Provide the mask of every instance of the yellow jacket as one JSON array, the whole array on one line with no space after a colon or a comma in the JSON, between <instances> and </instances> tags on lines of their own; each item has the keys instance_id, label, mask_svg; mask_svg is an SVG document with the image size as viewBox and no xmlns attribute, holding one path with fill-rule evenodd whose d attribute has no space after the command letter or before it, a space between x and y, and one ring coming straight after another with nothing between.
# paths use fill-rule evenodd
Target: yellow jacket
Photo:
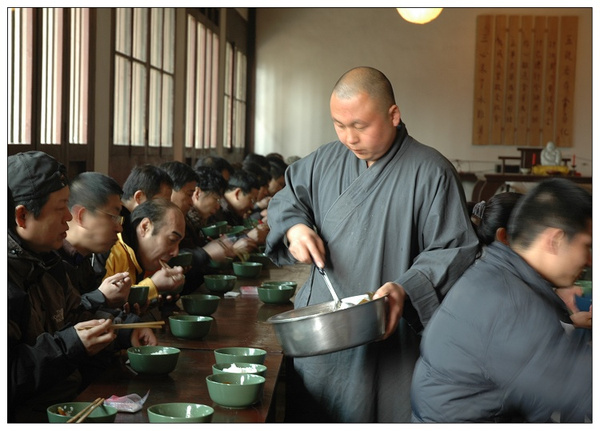
<instances>
[{"instance_id":1,"label":"yellow jacket","mask_svg":"<svg viewBox=\"0 0 600 431\"><path fill-rule=\"evenodd\" d=\"M156 286L150 277L144 277L144 272L137 260L134 250L124 242L120 233L118 233L118 240L111 249L110 253L105 264L106 274L104 278L120 272L128 272L132 281L132 285L140 285L149 287L148 300L152 300L158 297L158 291Z\"/></svg>"}]
</instances>

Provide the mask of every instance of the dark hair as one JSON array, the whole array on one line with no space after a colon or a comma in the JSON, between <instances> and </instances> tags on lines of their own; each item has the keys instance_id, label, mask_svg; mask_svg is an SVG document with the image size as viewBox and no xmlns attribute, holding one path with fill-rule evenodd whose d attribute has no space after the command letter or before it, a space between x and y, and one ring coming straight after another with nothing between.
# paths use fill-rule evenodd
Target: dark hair
<instances>
[{"instance_id":1,"label":"dark hair","mask_svg":"<svg viewBox=\"0 0 600 431\"><path fill-rule=\"evenodd\" d=\"M149 164L144 165L134 167L123 185L123 194L122 199L126 201L132 198L137 190L141 190L146 196L148 200L152 199L155 195L159 193L162 185L165 184L173 188L173 182L168 174L168 173L156 166Z\"/></svg>"},{"instance_id":2,"label":"dark hair","mask_svg":"<svg viewBox=\"0 0 600 431\"><path fill-rule=\"evenodd\" d=\"M257 188L257 180L254 174L250 172L243 169L237 169L232 172L230 178L228 182L227 191L233 190L239 187L243 193L247 194L251 193L252 189Z\"/></svg>"},{"instance_id":3,"label":"dark hair","mask_svg":"<svg viewBox=\"0 0 600 431\"><path fill-rule=\"evenodd\" d=\"M244 162L241 168L251 173L255 176L256 180L256 187L257 189L261 187L268 187L269 183L272 178L271 173L256 163L247 161Z\"/></svg>"},{"instance_id":4,"label":"dark hair","mask_svg":"<svg viewBox=\"0 0 600 431\"><path fill-rule=\"evenodd\" d=\"M507 192L494 195L487 202L482 201L474 205L471 216L471 220L481 245L489 245L496 239L496 232L498 228L507 228L510 215L517 202L522 196L522 194L513 192Z\"/></svg>"},{"instance_id":5,"label":"dark hair","mask_svg":"<svg viewBox=\"0 0 600 431\"><path fill-rule=\"evenodd\" d=\"M204 166L206 167L197 167L196 171L198 178L198 187L204 192L211 192L217 194L222 197L227 187L227 182L222 176L220 172L213 168Z\"/></svg>"},{"instance_id":6,"label":"dark hair","mask_svg":"<svg viewBox=\"0 0 600 431\"><path fill-rule=\"evenodd\" d=\"M14 232L16 229L16 218L15 209L16 207L14 199L10 187L6 187L8 188L7 198L8 215L7 213L8 219L8 229Z\"/></svg>"},{"instance_id":7,"label":"dark hair","mask_svg":"<svg viewBox=\"0 0 600 431\"><path fill-rule=\"evenodd\" d=\"M288 165L286 162L281 159L275 158L269 158L269 169L272 179L277 179L285 174L285 170L287 169Z\"/></svg>"},{"instance_id":8,"label":"dark hair","mask_svg":"<svg viewBox=\"0 0 600 431\"><path fill-rule=\"evenodd\" d=\"M592 196L586 190L569 180L561 178L552 178L541 182L527 193L518 203L511 215L508 226L508 232L509 240L512 244L527 248L543 230L549 227L561 229L570 241L578 233L585 232L592 217Z\"/></svg>"},{"instance_id":9,"label":"dark hair","mask_svg":"<svg viewBox=\"0 0 600 431\"><path fill-rule=\"evenodd\" d=\"M71 209L75 204L80 205L91 211L93 211L107 204L108 200L111 195L116 195L120 198L123 192L120 186L113 178L98 172L84 172L77 175L71 180L70 185L69 208Z\"/></svg>"},{"instance_id":10,"label":"dark hair","mask_svg":"<svg viewBox=\"0 0 600 431\"><path fill-rule=\"evenodd\" d=\"M197 160L196 165L195 163L194 169L196 170L200 167L211 167L215 169L220 173L225 170L232 173L234 169L230 163L224 158L219 156L211 155L207 155Z\"/></svg>"},{"instance_id":11,"label":"dark hair","mask_svg":"<svg viewBox=\"0 0 600 431\"><path fill-rule=\"evenodd\" d=\"M134 209L131 214L130 223L125 226L122 234L126 243L136 250L138 245L136 231L137 227L144 218L148 218L153 224L153 235L156 235L165 223L166 217L169 211L176 210L183 214L178 206L171 201L163 198L158 198L154 199L149 199L138 205Z\"/></svg>"},{"instance_id":12,"label":"dark hair","mask_svg":"<svg viewBox=\"0 0 600 431\"><path fill-rule=\"evenodd\" d=\"M167 172L173 182L173 190L177 191L184 187L187 183L193 182L198 183L198 178L197 173L188 165L179 161L170 161L168 162L162 163L159 167Z\"/></svg>"},{"instance_id":13,"label":"dark hair","mask_svg":"<svg viewBox=\"0 0 600 431\"><path fill-rule=\"evenodd\" d=\"M243 164L252 163L258 164L260 166L265 169L268 169L269 165L268 159L264 156L256 153L250 153L248 154L247 154L243 161Z\"/></svg>"}]
</instances>

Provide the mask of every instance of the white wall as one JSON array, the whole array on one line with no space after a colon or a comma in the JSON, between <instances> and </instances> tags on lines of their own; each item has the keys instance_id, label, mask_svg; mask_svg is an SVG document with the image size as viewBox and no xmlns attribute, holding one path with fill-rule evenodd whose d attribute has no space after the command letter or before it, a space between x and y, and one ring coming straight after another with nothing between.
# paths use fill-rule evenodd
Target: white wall
<instances>
[{"instance_id":1,"label":"white wall","mask_svg":"<svg viewBox=\"0 0 600 431\"><path fill-rule=\"evenodd\" d=\"M348 69L361 65L373 66L386 74L392 83L402 116L410 134L423 143L436 148L452 161L461 160L462 171L492 172L499 155L520 156L514 146L475 146L471 144L476 21L477 14L575 15L579 17L579 30L576 71L573 148L562 148L563 158L576 154L578 171L591 176L592 139L592 8L445 8L437 20L425 25L411 24L401 19L394 8L258 8L257 13L257 62L255 151L264 155L275 150L286 156L295 155L304 156L326 142L336 139L329 113L329 96L335 81Z\"/></svg>"}]
</instances>

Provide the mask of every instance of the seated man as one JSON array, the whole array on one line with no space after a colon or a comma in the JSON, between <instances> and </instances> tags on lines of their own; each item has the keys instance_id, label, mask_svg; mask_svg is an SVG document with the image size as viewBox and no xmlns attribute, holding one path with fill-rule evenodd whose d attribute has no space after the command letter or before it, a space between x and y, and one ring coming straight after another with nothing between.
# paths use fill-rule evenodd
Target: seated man
<instances>
[{"instance_id":1,"label":"seated man","mask_svg":"<svg viewBox=\"0 0 600 431\"><path fill-rule=\"evenodd\" d=\"M57 251L62 245L72 216L68 208L69 192L65 167L44 152L31 151L8 156L9 215L8 246L8 416L9 422L47 422L45 410L50 404L73 399L81 389L81 370L85 369L90 360L114 341L117 335L110 329L111 319L95 319L95 315L83 307L80 294L71 284ZM92 329L82 329L88 325Z\"/></svg>"},{"instance_id":2,"label":"seated man","mask_svg":"<svg viewBox=\"0 0 600 431\"><path fill-rule=\"evenodd\" d=\"M185 231L185 222L183 214L179 208L169 200L159 198L147 200L135 208L131 214L130 224L118 235L119 239L112 248L106 262L106 278L118 273L128 272L132 280L132 284L149 286L148 299L152 302L156 302L159 295L169 295L179 290L185 279L182 267L167 268L163 265L179 253L179 243L183 239Z\"/></svg>"},{"instance_id":3,"label":"seated man","mask_svg":"<svg viewBox=\"0 0 600 431\"><path fill-rule=\"evenodd\" d=\"M214 169L218 171L222 176L226 182L229 181L231 174L234 170L231 164L225 158L217 156L211 155L207 155L197 160L197 161L193 169L197 170L201 167L209 167Z\"/></svg>"},{"instance_id":4,"label":"seated man","mask_svg":"<svg viewBox=\"0 0 600 431\"><path fill-rule=\"evenodd\" d=\"M588 192L566 179L551 179L541 183L520 199L513 211L508 226L508 245L498 241L491 243L476 264L472 265L454 285L425 330L421 344L421 355L414 372L411 390L413 420L419 422L548 422L559 414L561 422L582 422L592 419L591 386L592 382L591 347L589 341L566 331L561 322L570 322L568 309L553 289L571 286L591 259L592 233L592 200Z\"/></svg>"}]
</instances>

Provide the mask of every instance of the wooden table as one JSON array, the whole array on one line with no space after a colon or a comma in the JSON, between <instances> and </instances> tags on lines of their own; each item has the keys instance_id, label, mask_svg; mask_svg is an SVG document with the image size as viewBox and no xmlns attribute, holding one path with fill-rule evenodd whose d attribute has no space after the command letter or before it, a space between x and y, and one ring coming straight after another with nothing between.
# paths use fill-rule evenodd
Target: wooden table
<instances>
[{"instance_id":1,"label":"wooden table","mask_svg":"<svg viewBox=\"0 0 600 431\"><path fill-rule=\"evenodd\" d=\"M125 363L128 355L123 351L113 367L107 370L78 396L75 401L92 401L98 397L123 396L134 393L143 397L149 389L150 394L142 409L134 414L128 413L118 413L116 422L148 422L147 407L163 402L191 402L209 405L216 409L211 422L273 422L276 413L274 396L284 361L284 356L272 326L266 322L268 317L293 308L293 303L279 305L263 304L256 296L240 294L236 297L222 297L216 312L212 316L214 320L207 336L200 340L190 340L178 339L171 334L168 325L156 331L158 344L176 347L181 351L176 369L169 374L156 376L136 374ZM255 347L268 351L265 363L267 370L264 390L261 402L244 409L229 409L218 406L210 399L205 379L212 373L212 366L215 362L213 350L220 347L232 347L236 346ZM234 292L239 292L241 286L258 286L264 281L297 281L299 290L309 275L310 265L292 265L281 267L266 267L257 279L238 278ZM203 285L200 290L205 291Z\"/></svg>"},{"instance_id":2,"label":"wooden table","mask_svg":"<svg viewBox=\"0 0 600 431\"><path fill-rule=\"evenodd\" d=\"M477 202L491 198L506 182L539 182L553 177L546 175L518 174L485 174L485 180L480 180L473 190L472 201ZM592 184L592 177L576 176L560 176L560 178L564 178L579 184Z\"/></svg>"}]
</instances>

